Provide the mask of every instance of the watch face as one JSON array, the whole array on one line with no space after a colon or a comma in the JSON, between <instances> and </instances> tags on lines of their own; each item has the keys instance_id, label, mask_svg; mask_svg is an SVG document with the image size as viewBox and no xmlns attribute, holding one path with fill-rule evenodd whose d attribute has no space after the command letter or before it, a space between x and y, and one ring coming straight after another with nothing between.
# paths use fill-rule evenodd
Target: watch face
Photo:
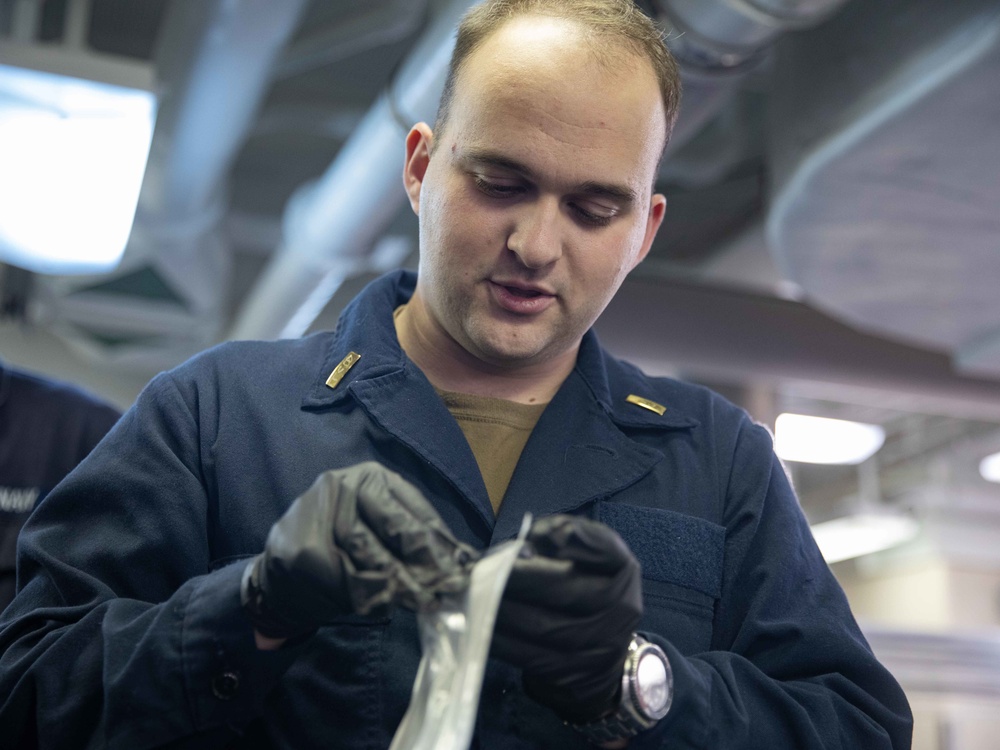
<instances>
[{"instance_id":1,"label":"watch face","mask_svg":"<svg viewBox=\"0 0 1000 750\"><path fill-rule=\"evenodd\" d=\"M649 718L658 719L665 715L671 699L667 667L663 660L655 653L646 653L641 655L636 672L636 680L637 686L636 697L642 711Z\"/></svg>"}]
</instances>

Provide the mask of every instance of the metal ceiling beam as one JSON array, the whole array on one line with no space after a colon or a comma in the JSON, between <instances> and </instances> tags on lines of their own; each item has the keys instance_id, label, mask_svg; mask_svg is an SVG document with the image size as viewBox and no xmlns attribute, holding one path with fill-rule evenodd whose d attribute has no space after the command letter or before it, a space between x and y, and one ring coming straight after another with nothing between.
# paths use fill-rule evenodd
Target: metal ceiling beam
<instances>
[{"instance_id":1,"label":"metal ceiling beam","mask_svg":"<svg viewBox=\"0 0 1000 750\"><path fill-rule=\"evenodd\" d=\"M650 372L719 379L735 383L801 381L836 388L854 389L857 393L907 395L920 407L916 410L986 420L1000 420L1000 381L963 376L954 370L949 355L861 333L801 303L749 292L668 279L636 278L630 277L595 326L603 342L616 354L635 362Z\"/></svg>"}]
</instances>

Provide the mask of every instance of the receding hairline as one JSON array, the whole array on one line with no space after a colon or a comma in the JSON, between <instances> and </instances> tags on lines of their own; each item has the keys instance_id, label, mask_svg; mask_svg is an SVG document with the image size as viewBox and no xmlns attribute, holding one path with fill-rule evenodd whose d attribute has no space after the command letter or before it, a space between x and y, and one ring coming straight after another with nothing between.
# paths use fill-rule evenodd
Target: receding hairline
<instances>
[{"instance_id":1,"label":"receding hairline","mask_svg":"<svg viewBox=\"0 0 1000 750\"><path fill-rule=\"evenodd\" d=\"M562 23L577 30L587 50L598 64L609 70L617 70L631 58L638 58L644 60L655 77L655 67L648 58L639 42L624 36L611 30L598 29L573 16L563 15L543 9L533 9L528 11L510 15L474 42L456 63L456 79L468 64L470 59L488 42L513 25L528 22L532 19L545 19Z\"/></svg>"},{"instance_id":2,"label":"receding hairline","mask_svg":"<svg viewBox=\"0 0 1000 750\"><path fill-rule=\"evenodd\" d=\"M584 50L601 69L609 73L620 73L629 70L629 65L636 60L643 61L653 79L657 80L655 67L644 53L639 43L615 33L595 29L572 17L532 10L528 12L511 15L480 38L465 53L454 67L449 94L449 105L440 109L434 125L435 135L440 135L450 118L450 102L454 99L462 78L473 58L493 39L512 25L533 18L545 18L565 23L579 31ZM657 85L658 96L666 109L666 105ZM434 146L439 141L436 137ZM610 40L613 44L605 44Z\"/></svg>"},{"instance_id":3,"label":"receding hairline","mask_svg":"<svg viewBox=\"0 0 1000 750\"><path fill-rule=\"evenodd\" d=\"M656 81L665 120L664 147L668 141L677 116L681 93L679 70L665 43L662 31L630 0L583 0L578 4L564 4L555 0L489 0L469 10L459 25L456 46L449 64L448 75L435 122L435 132L442 133L449 119L451 103L459 78L469 59L487 41L514 21L532 17L549 18L569 23L579 30L588 50L599 65L609 70L619 69L637 57L645 61Z\"/></svg>"}]
</instances>

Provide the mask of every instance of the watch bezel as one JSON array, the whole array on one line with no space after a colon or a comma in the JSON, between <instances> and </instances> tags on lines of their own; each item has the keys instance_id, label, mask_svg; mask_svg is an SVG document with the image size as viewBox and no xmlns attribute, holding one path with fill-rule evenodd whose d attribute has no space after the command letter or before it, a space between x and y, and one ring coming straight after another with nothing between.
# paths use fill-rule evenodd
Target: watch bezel
<instances>
[{"instance_id":1,"label":"watch bezel","mask_svg":"<svg viewBox=\"0 0 1000 750\"><path fill-rule=\"evenodd\" d=\"M633 737L641 732L652 728L669 712L673 698L673 678L669 660L662 648L634 633L623 667L622 690L619 705L615 713L602 719L586 724L568 724L587 738L591 743L598 744ZM643 658L660 658L665 669L667 698L666 703L661 712L649 713L644 707L636 692L642 689L638 683L639 665Z\"/></svg>"},{"instance_id":2,"label":"watch bezel","mask_svg":"<svg viewBox=\"0 0 1000 750\"><path fill-rule=\"evenodd\" d=\"M628 697L623 703L634 711L635 718L641 723L650 727L667 715L671 706L673 697L673 682L671 666L665 653L659 646L646 640L637 634L630 644L623 677L623 698ZM666 693L666 699L662 709L656 710L651 708L645 694L651 686L645 686L640 683L640 665L646 659L657 659L663 667L665 683L662 688Z\"/></svg>"}]
</instances>

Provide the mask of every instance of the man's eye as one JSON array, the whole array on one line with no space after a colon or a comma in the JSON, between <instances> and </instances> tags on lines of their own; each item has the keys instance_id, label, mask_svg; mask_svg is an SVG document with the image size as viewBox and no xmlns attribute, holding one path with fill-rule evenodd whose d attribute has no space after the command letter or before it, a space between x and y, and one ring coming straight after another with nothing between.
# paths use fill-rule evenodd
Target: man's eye
<instances>
[{"instance_id":1,"label":"man's eye","mask_svg":"<svg viewBox=\"0 0 1000 750\"><path fill-rule=\"evenodd\" d=\"M512 197L518 195L522 190L521 186L513 184L499 183L488 180L480 175L475 175L474 180L478 189L489 196L503 198Z\"/></svg>"},{"instance_id":2,"label":"man's eye","mask_svg":"<svg viewBox=\"0 0 1000 750\"><path fill-rule=\"evenodd\" d=\"M572 204L571 207L578 219L583 223L590 226L599 227L608 226L617 213L615 209L604 209L599 213L584 207L579 204Z\"/></svg>"}]
</instances>

